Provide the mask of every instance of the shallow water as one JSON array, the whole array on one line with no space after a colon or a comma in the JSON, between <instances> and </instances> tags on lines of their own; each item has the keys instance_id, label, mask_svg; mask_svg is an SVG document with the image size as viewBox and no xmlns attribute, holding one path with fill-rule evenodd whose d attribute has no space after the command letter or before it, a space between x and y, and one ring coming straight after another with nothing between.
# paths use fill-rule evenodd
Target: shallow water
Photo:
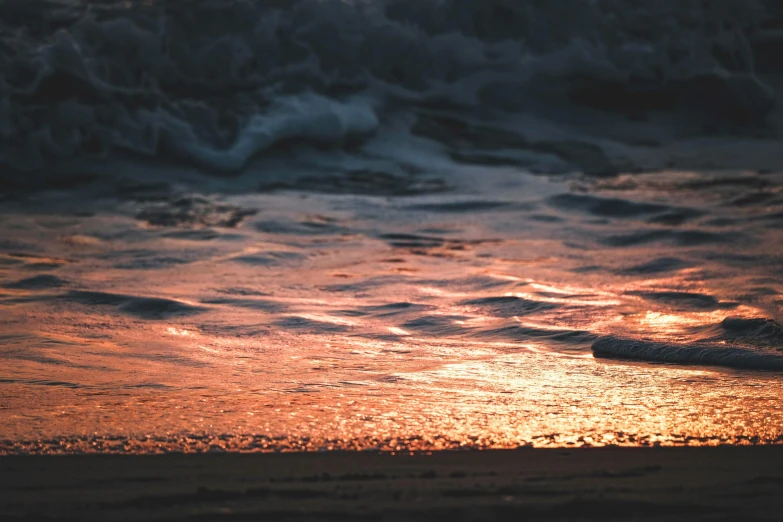
<instances>
[{"instance_id":1,"label":"shallow water","mask_svg":"<svg viewBox=\"0 0 783 522\"><path fill-rule=\"evenodd\" d=\"M748 172L657 172L599 180L578 176L540 177L516 168L450 164L447 189L392 197L290 190L244 194L197 194L149 188L140 197L116 199L105 186L30 194L2 205L2 339L3 451L139 450L228 448L235 449L504 447L523 445L781 442L783 438L782 338L783 268L781 261L780 202L783 176ZM770 205L744 205L745 200L769 200Z\"/></svg>"}]
</instances>

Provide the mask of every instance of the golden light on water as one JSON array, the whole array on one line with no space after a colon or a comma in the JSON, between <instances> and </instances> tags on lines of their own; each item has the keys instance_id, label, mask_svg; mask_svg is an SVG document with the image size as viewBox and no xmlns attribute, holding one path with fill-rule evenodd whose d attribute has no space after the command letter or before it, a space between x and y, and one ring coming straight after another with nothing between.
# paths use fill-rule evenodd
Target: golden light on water
<instances>
[{"instance_id":1,"label":"golden light on water","mask_svg":"<svg viewBox=\"0 0 783 522\"><path fill-rule=\"evenodd\" d=\"M350 319L326 312L328 300L307 299L298 303L309 310L283 316L314 325L332 325L317 333L268 332L263 338L222 336L210 332L210 327L185 318L159 326L137 328L113 321L114 338L84 345L82 338L66 334L52 338L47 357L63 354L62 345L73 354L59 372L64 385L46 385L33 379L47 364L29 358L8 376L18 383L6 397L3 451L37 447L36 443L68 432L71 448L148 451L153 441L157 448L200 450L211 445L246 451L361 447L422 450L466 446L495 447L627 444L715 444L725 442L780 441L783 422L783 395L776 375L723 369L595 360L591 354L542 342L504 340L494 332L509 320L470 314L465 307L438 302L445 295L430 293L433 317L445 317L445 337L390 324L394 319L356 315ZM645 331L648 338L676 341L695 326L719 323L726 311L682 312L642 310L621 319L632 331ZM580 328L601 331L615 313L608 303L628 301L603 289L598 300L565 300L572 306L593 306L592 325L581 323ZM563 331L563 324L540 315L536 320L513 316L513 323L545 333ZM258 313L226 314L231 323L249 326L259 321ZM339 309L356 311L369 304L363 298L340 299ZM505 292L501 295L552 302L533 293ZM553 285L534 283L546 295L567 293ZM585 295L589 289L570 287L567 295ZM485 340L475 338L471 331L484 332ZM30 408L30 392L35 396L35 408Z\"/></svg>"},{"instance_id":2,"label":"golden light on water","mask_svg":"<svg viewBox=\"0 0 783 522\"><path fill-rule=\"evenodd\" d=\"M650 260L706 257L701 247L642 244L621 249L585 248L533 237L562 233L571 242L579 240L567 227L532 230L520 216L518 229L497 230L493 214L456 223L414 215L389 237L371 228L387 225L362 216L341 223L341 199L310 197L308 215L299 215L297 195L238 197L236 204L273 209L221 239L168 238L169 229L139 228L130 216L112 224L121 240L42 242L36 254L0 255L3 353L0 452L143 451L228 449L246 451L345 449L426 450L469 447L755 443L783 443L783 389L778 372L595 358L590 346L601 335L678 346L727 346L775 357L776 349L723 328L724 318L775 319L782 288L761 266L738 270L707 259L695 270L689 261L648 275ZM107 225L98 217L39 231L40 235L98 236ZM286 230L315 214L339 216L325 221L338 232ZM770 239L758 243L759 255L778 244L776 229L763 229ZM392 203L372 198L362 203L382 215ZM20 242L30 233L23 227L5 233ZM277 218L283 231L266 231ZM606 233L589 227L581 236ZM706 258L728 254L707 250ZM446 239L432 240L440 229Z\"/></svg>"}]
</instances>

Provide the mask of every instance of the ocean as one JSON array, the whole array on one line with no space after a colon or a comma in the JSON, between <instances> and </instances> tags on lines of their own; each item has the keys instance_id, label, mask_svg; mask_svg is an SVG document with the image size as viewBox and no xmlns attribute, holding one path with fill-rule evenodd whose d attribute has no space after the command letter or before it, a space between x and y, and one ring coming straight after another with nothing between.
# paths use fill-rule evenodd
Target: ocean
<instances>
[{"instance_id":1,"label":"ocean","mask_svg":"<svg viewBox=\"0 0 783 522\"><path fill-rule=\"evenodd\" d=\"M417 451L551 446L760 444L783 442L783 97L783 6L773 1L513 0L3 0L0 8L0 454L105 452L357 450Z\"/></svg>"}]
</instances>

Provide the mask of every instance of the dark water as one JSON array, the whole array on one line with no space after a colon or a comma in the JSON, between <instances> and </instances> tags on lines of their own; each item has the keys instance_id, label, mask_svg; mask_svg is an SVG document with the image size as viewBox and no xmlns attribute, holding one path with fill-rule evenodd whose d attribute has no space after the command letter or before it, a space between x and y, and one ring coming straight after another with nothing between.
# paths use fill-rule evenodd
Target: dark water
<instances>
[{"instance_id":1,"label":"dark water","mask_svg":"<svg viewBox=\"0 0 783 522\"><path fill-rule=\"evenodd\" d=\"M5 2L0 5L0 155L4 188L0 201L0 376L0 451L43 451L200 449L433 448L478 446L780 442L783 353L783 158L778 101L781 10L772 2L497 1L201 2Z\"/></svg>"}]
</instances>

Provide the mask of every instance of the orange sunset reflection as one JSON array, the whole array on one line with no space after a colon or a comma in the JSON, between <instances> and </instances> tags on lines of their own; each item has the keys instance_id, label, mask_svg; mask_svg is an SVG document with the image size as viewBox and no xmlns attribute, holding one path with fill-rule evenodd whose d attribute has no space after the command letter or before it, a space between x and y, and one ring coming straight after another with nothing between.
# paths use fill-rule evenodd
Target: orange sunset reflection
<instances>
[{"instance_id":1,"label":"orange sunset reflection","mask_svg":"<svg viewBox=\"0 0 783 522\"><path fill-rule=\"evenodd\" d=\"M762 370L779 362L781 280L767 266L724 252L725 244L634 243L608 247L603 237L624 237L626 223L588 223L563 211L559 221L525 221L530 210L501 208L468 219L400 211L403 204L377 197L361 200L362 211L346 218L345 201L335 196L309 196L305 215L298 194L235 195L232 205L263 209L241 227L204 236L136 223L132 215L117 217L112 226L132 239L41 243L38 254L0 255L3 357L0 453L97 451L140 452L228 450L261 451L344 449L420 450L533 446L742 444L783 442L783 393L779 372ZM106 225L98 216L39 230L41 238L98 234ZM754 230L764 240L749 246L757 256L769 256L779 242L777 229ZM622 348L594 358L594 344L600 341ZM30 233L20 226L4 232L19 243ZM726 358L701 359L701 352L728 349ZM389 214L399 221L392 227L385 219Z\"/></svg>"}]
</instances>

